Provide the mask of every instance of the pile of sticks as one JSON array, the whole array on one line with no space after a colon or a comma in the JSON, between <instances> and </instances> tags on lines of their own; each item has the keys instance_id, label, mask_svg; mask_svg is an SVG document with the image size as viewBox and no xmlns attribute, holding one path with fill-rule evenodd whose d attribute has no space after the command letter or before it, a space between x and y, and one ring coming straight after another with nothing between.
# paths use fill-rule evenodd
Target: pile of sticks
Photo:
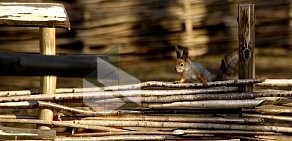
<instances>
[{"instance_id":1,"label":"pile of sticks","mask_svg":"<svg viewBox=\"0 0 292 141\"><path fill-rule=\"evenodd\" d=\"M241 139L254 140L282 139L288 138L292 131L291 124L287 122L292 120L291 100L292 90L281 90L259 89L252 93L238 93L237 86L255 84L258 88L274 86L280 87L287 86L291 86L291 80L282 80L279 82L272 80L267 80L263 83L259 80L242 79L244 80L233 80L209 82L206 87L200 83L193 83L175 84L168 82L161 82L153 81L127 85L87 88L69 88L57 89L55 95L39 95L38 90L11 91L4 91L0 92L0 108L3 109L0 118L0 123L10 123L36 125L49 125L53 130L24 129L3 127L5 133L0 133L0 137L23 139L34 139L43 140L54 139L58 141L70 141L74 140L78 141L91 140L181 140L185 139L214 140L237 140ZM3 113L6 109L21 110L38 109L41 108L47 108L54 109L54 121L46 121L37 119L37 115L34 113L19 114Z\"/></svg>"}]
</instances>

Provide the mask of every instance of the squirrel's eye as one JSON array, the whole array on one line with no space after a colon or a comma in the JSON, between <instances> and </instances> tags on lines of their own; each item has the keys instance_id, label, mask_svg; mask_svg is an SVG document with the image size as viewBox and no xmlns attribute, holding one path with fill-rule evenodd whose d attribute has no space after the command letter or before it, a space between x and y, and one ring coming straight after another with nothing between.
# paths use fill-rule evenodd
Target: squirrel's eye
<instances>
[{"instance_id":1,"label":"squirrel's eye","mask_svg":"<svg viewBox=\"0 0 292 141\"><path fill-rule=\"evenodd\" d=\"M184 66L183 62L182 64L181 62L180 66Z\"/></svg>"}]
</instances>

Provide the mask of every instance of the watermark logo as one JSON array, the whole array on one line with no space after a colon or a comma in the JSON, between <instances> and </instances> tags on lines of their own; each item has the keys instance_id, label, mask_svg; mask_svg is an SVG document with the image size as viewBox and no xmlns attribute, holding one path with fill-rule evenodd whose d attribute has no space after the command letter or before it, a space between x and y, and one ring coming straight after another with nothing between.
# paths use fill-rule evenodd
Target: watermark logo
<instances>
[{"instance_id":1,"label":"watermark logo","mask_svg":"<svg viewBox=\"0 0 292 141\"><path fill-rule=\"evenodd\" d=\"M114 91L106 92L102 89L105 87L114 86L118 87L124 85L140 83L140 80L136 78L124 71L119 68L119 65L115 66L111 61L109 56L102 56L96 58L96 67L97 65L96 71L92 72L92 73L87 75L83 80L83 88L92 88L97 87L101 89L99 92L93 92L97 95L101 95L101 98L87 98L83 99L83 103L89 107L92 111L108 114L122 108L126 108L130 105L132 107L136 105L140 105L140 97L134 96L136 97L127 96L118 89ZM103 54L118 54L120 46L115 46ZM118 65L119 63L120 59L116 59Z\"/></svg>"}]
</instances>

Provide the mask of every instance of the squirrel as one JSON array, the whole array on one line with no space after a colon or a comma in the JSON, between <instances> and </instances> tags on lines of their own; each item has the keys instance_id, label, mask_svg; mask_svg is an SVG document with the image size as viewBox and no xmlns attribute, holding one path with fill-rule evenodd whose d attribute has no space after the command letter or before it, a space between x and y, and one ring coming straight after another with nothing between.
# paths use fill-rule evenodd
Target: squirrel
<instances>
[{"instance_id":1,"label":"squirrel","mask_svg":"<svg viewBox=\"0 0 292 141\"><path fill-rule=\"evenodd\" d=\"M185 47L180 46L176 45L175 48L177 59L175 67L176 71L181 74L180 80L179 80L174 83L182 83L186 81L194 82L198 82L198 81L204 84L205 85L207 85L207 82L223 80L225 75L232 76L233 76L238 68L238 53L235 51L230 52L225 55L221 61L221 64L216 73L212 75L207 69L204 65L198 62L192 62L190 58L188 53L188 49Z\"/></svg>"}]
</instances>

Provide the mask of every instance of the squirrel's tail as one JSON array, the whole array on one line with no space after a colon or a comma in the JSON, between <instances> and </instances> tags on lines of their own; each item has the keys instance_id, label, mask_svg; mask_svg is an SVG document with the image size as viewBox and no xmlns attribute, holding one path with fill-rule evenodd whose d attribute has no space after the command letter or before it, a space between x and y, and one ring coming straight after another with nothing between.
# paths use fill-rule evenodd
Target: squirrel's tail
<instances>
[{"instance_id":1,"label":"squirrel's tail","mask_svg":"<svg viewBox=\"0 0 292 141\"><path fill-rule=\"evenodd\" d=\"M215 81L224 80L226 75L231 77L237 73L238 71L238 59L239 61L238 51L233 51L229 52L225 55L221 61L221 65L220 66L216 72L213 76L213 80Z\"/></svg>"}]
</instances>

